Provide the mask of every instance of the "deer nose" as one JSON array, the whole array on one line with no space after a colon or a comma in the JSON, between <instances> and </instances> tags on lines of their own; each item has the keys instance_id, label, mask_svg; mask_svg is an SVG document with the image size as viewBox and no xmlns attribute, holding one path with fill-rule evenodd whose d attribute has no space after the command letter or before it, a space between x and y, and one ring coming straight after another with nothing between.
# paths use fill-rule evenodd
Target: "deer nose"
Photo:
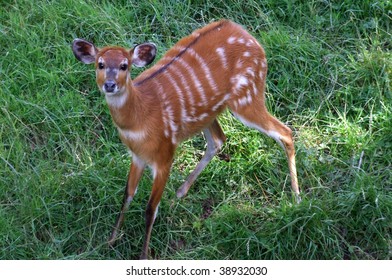
<instances>
[{"instance_id":1,"label":"deer nose","mask_svg":"<svg viewBox=\"0 0 392 280\"><path fill-rule=\"evenodd\" d=\"M110 93L114 92L115 88L116 88L116 84L115 81L111 80L109 80L105 82L104 85L104 89L105 91Z\"/></svg>"}]
</instances>

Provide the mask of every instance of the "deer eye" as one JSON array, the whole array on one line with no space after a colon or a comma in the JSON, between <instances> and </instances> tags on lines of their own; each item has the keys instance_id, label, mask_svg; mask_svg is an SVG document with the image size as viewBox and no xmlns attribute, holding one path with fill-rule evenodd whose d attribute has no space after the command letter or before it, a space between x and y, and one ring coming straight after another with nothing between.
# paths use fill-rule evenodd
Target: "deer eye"
<instances>
[{"instance_id":1,"label":"deer eye","mask_svg":"<svg viewBox=\"0 0 392 280\"><path fill-rule=\"evenodd\" d=\"M125 71L127 70L128 66L128 65L124 63L125 64L121 64L120 66L120 70Z\"/></svg>"},{"instance_id":2,"label":"deer eye","mask_svg":"<svg viewBox=\"0 0 392 280\"><path fill-rule=\"evenodd\" d=\"M101 62L99 62L98 65L98 69L102 70L103 68L104 70L104 64Z\"/></svg>"}]
</instances>

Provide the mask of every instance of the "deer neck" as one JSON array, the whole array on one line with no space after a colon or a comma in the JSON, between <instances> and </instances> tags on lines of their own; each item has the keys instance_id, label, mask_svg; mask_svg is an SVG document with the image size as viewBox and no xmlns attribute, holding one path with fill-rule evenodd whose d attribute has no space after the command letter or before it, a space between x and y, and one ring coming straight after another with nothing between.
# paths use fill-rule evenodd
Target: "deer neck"
<instances>
[{"instance_id":1,"label":"deer neck","mask_svg":"<svg viewBox=\"0 0 392 280\"><path fill-rule=\"evenodd\" d=\"M131 79L128 79L125 90L119 93L112 96L105 95L106 99L111 115L116 126L120 129L138 130L139 128L143 126L143 119L145 119L147 114L148 103L139 90L132 85Z\"/></svg>"}]
</instances>

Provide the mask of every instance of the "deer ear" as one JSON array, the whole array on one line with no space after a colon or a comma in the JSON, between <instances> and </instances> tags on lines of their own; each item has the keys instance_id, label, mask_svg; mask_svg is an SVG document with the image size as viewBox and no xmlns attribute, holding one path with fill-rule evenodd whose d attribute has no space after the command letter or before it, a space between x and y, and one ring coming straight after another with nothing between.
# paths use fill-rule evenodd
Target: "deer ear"
<instances>
[{"instance_id":1,"label":"deer ear","mask_svg":"<svg viewBox=\"0 0 392 280\"><path fill-rule=\"evenodd\" d=\"M78 60L86 64L90 64L95 62L95 59L98 52L98 49L91 43L85 40L81 39L75 39L72 44L72 49L75 56Z\"/></svg>"},{"instance_id":2,"label":"deer ear","mask_svg":"<svg viewBox=\"0 0 392 280\"><path fill-rule=\"evenodd\" d=\"M135 47L130 51L132 58L132 64L138 67L143 67L151 63L155 59L156 53L156 45L152 43L142 43L144 44L140 44Z\"/></svg>"}]
</instances>

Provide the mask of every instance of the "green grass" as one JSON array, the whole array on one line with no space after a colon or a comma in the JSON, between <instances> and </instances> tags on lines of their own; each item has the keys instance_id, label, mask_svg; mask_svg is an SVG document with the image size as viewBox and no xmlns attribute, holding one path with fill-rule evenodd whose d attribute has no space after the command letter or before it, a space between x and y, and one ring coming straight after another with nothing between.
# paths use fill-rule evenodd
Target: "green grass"
<instances>
[{"instance_id":1,"label":"green grass","mask_svg":"<svg viewBox=\"0 0 392 280\"><path fill-rule=\"evenodd\" d=\"M0 259L133 259L139 256L144 236L144 211L151 187L151 173L146 171L137 194L128 211L121 238L113 250L106 243L120 205L131 158L120 142L103 97L95 85L93 69L76 61L69 46L76 36L93 41L98 45L115 44L126 46L145 41L156 42L160 56L179 39L199 27L216 19L229 18L245 26L265 47L269 62L267 103L271 112L294 129L295 134L299 177L303 201L297 206L291 193L285 154L275 142L245 127L226 113L219 119L228 139L222 151L231 155L230 163L215 158L198 179L185 199L176 199L175 192L203 154L206 146L200 135L182 144L177 155L153 231L151 243L151 257L158 259L392 259L392 89L392 51L391 34L392 2L388 0L374 1L285 0L177 1L28 1L20 0L1 4L0 17Z\"/></svg>"}]
</instances>

